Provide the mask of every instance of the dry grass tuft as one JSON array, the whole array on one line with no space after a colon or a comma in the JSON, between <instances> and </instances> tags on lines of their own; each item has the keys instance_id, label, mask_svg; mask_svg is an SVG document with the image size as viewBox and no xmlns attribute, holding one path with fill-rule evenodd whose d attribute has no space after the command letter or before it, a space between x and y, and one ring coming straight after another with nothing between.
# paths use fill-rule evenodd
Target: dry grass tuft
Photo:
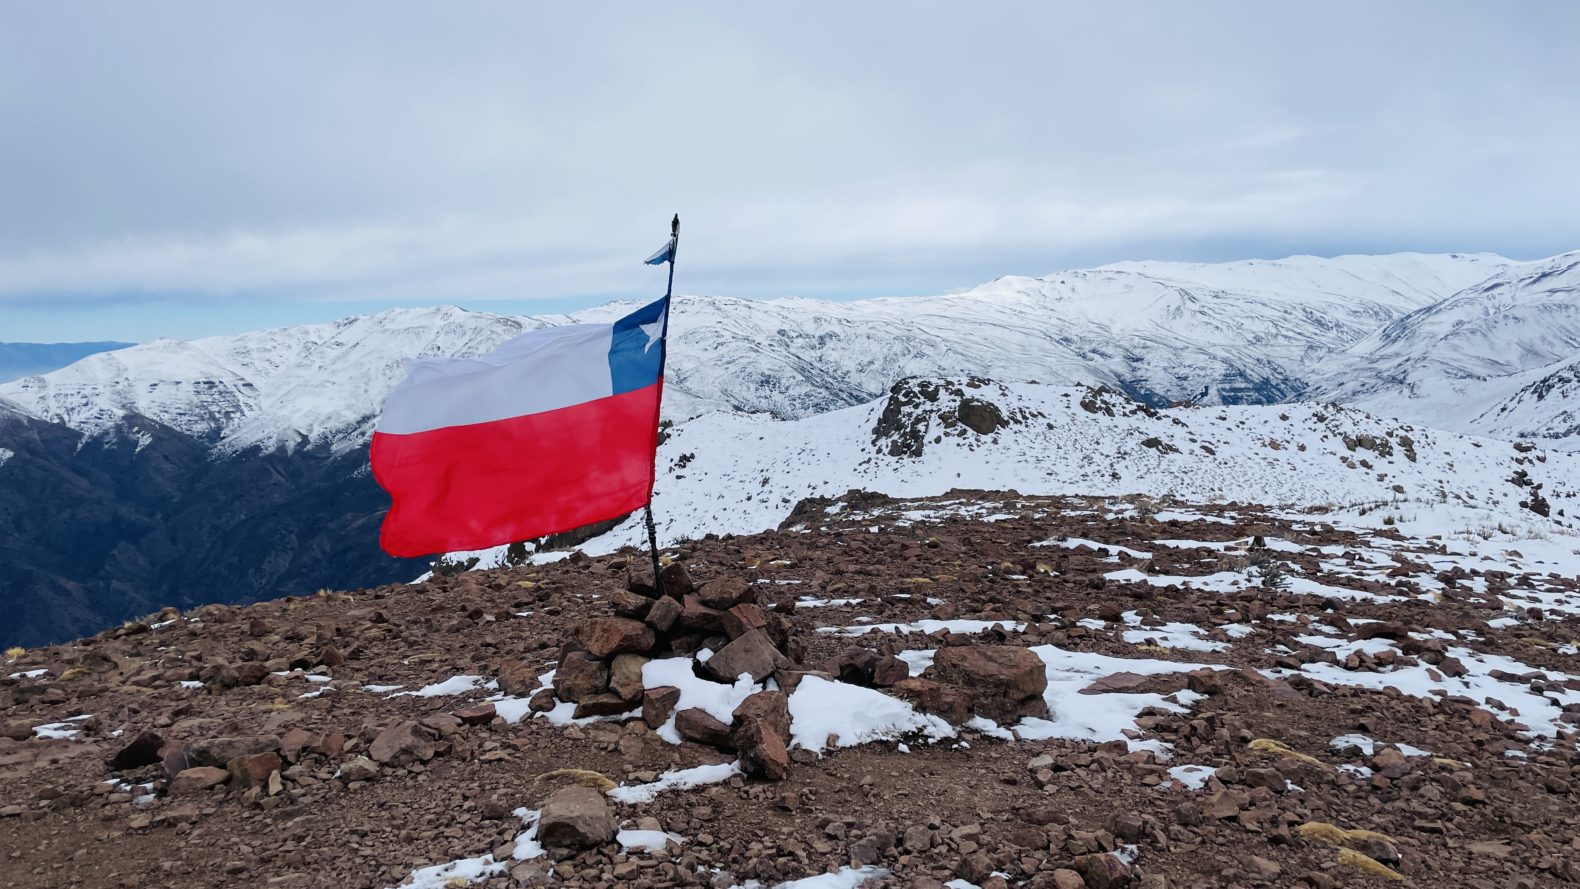
<instances>
[{"instance_id":1,"label":"dry grass tuft","mask_svg":"<svg viewBox=\"0 0 1580 889\"><path fill-rule=\"evenodd\" d=\"M554 770L540 774L533 780L535 785L559 779L565 779L561 785L577 784L595 789L605 793L615 788L617 783L600 773L588 770L567 768Z\"/></svg>"},{"instance_id":2,"label":"dry grass tuft","mask_svg":"<svg viewBox=\"0 0 1580 889\"><path fill-rule=\"evenodd\" d=\"M1341 848L1339 852L1339 864L1356 868L1370 874L1392 880L1404 881L1403 875L1370 857L1353 849Z\"/></svg>"},{"instance_id":3,"label":"dry grass tuft","mask_svg":"<svg viewBox=\"0 0 1580 889\"><path fill-rule=\"evenodd\" d=\"M1250 741L1248 746L1252 751L1266 754L1286 756L1311 764L1321 766L1326 765L1318 759L1310 755L1298 752L1279 741L1272 739L1263 738Z\"/></svg>"}]
</instances>

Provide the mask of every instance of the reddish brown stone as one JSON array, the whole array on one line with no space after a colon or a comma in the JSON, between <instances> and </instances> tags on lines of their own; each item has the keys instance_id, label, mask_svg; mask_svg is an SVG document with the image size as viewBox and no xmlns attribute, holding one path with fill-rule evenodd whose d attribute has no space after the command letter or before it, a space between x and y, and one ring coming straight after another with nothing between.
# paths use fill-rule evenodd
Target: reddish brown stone
<instances>
[{"instance_id":1,"label":"reddish brown stone","mask_svg":"<svg viewBox=\"0 0 1580 889\"><path fill-rule=\"evenodd\" d=\"M650 607L645 616L645 622L660 632L665 632L673 626L682 613L682 606L678 600L666 596L655 601Z\"/></svg>"},{"instance_id":2,"label":"reddish brown stone","mask_svg":"<svg viewBox=\"0 0 1580 889\"><path fill-rule=\"evenodd\" d=\"M726 610L721 617L721 624L727 636L732 640L754 629L766 629L767 623L764 613L755 603L740 603Z\"/></svg>"},{"instance_id":3,"label":"reddish brown stone","mask_svg":"<svg viewBox=\"0 0 1580 889\"><path fill-rule=\"evenodd\" d=\"M555 673L554 686L556 696L562 701L576 702L593 695L607 691L609 676L608 664L588 652L570 651L563 657Z\"/></svg>"},{"instance_id":4,"label":"reddish brown stone","mask_svg":"<svg viewBox=\"0 0 1580 889\"><path fill-rule=\"evenodd\" d=\"M271 775L279 771L283 765L281 757L275 751L242 756L232 759L227 766L233 780L241 787L267 787Z\"/></svg>"},{"instance_id":5,"label":"reddish brown stone","mask_svg":"<svg viewBox=\"0 0 1580 889\"><path fill-rule=\"evenodd\" d=\"M897 683L891 688L894 693L910 701L920 710L936 715L953 724L961 724L970 719L970 697L961 690L925 678L911 677Z\"/></svg>"},{"instance_id":6,"label":"reddish brown stone","mask_svg":"<svg viewBox=\"0 0 1580 889\"><path fill-rule=\"evenodd\" d=\"M680 627L707 630L718 629L721 625L722 615L720 611L705 606L696 595L689 595L684 598L677 622Z\"/></svg>"},{"instance_id":7,"label":"reddish brown stone","mask_svg":"<svg viewBox=\"0 0 1580 889\"><path fill-rule=\"evenodd\" d=\"M229 781L232 773L228 770L215 767L202 766L183 770L174 776L170 785L170 794L174 797L185 796L204 791Z\"/></svg>"},{"instance_id":8,"label":"reddish brown stone","mask_svg":"<svg viewBox=\"0 0 1580 889\"><path fill-rule=\"evenodd\" d=\"M735 743L739 751L742 769L748 775L759 776L771 781L783 781L788 774L789 758L785 742L766 720L754 720L735 735Z\"/></svg>"},{"instance_id":9,"label":"reddish brown stone","mask_svg":"<svg viewBox=\"0 0 1580 889\"><path fill-rule=\"evenodd\" d=\"M746 698L733 712L733 719L738 733L744 728L756 722L764 722L783 742L788 743L790 739L791 720L788 708L788 697L784 692L766 690L754 693Z\"/></svg>"},{"instance_id":10,"label":"reddish brown stone","mask_svg":"<svg viewBox=\"0 0 1580 889\"><path fill-rule=\"evenodd\" d=\"M741 674L749 674L754 682L760 682L780 667L788 664L788 660L772 643L768 636L762 630L753 630L730 642L713 655L703 668L720 681L734 683Z\"/></svg>"},{"instance_id":11,"label":"reddish brown stone","mask_svg":"<svg viewBox=\"0 0 1580 889\"><path fill-rule=\"evenodd\" d=\"M599 618L584 623L577 629L577 637L591 655L600 659L606 659L614 655L627 652L644 653L652 648L656 639L653 628L639 621L623 618Z\"/></svg>"},{"instance_id":12,"label":"reddish brown stone","mask_svg":"<svg viewBox=\"0 0 1580 889\"><path fill-rule=\"evenodd\" d=\"M970 696L972 713L1003 722L1012 722L1023 716L1046 716L1047 710L1042 695L1047 686L1046 669L1041 659L1029 649L1011 646L969 645L940 648L928 673L930 677L957 687Z\"/></svg>"},{"instance_id":13,"label":"reddish brown stone","mask_svg":"<svg viewBox=\"0 0 1580 889\"><path fill-rule=\"evenodd\" d=\"M731 728L700 708L689 708L676 713L675 724L676 730L682 738L727 750L732 749Z\"/></svg>"},{"instance_id":14,"label":"reddish brown stone","mask_svg":"<svg viewBox=\"0 0 1580 889\"><path fill-rule=\"evenodd\" d=\"M512 660L501 664L497 678L500 690L506 694L517 697L530 694L538 685L538 676L539 670L524 661Z\"/></svg>"},{"instance_id":15,"label":"reddish brown stone","mask_svg":"<svg viewBox=\"0 0 1580 889\"><path fill-rule=\"evenodd\" d=\"M750 583L743 578L735 577L722 577L709 581L697 590L697 595L704 606L719 610L725 610L742 603L755 601L756 595Z\"/></svg>"},{"instance_id":16,"label":"reddish brown stone","mask_svg":"<svg viewBox=\"0 0 1580 889\"><path fill-rule=\"evenodd\" d=\"M496 717L496 709L493 703L483 702L476 705L466 707L453 711L453 715L463 724L473 726L489 724Z\"/></svg>"},{"instance_id":17,"label":"reddish brown stone","mask_svg":"<svg viewBox=\"0 0 1580 889\"><path fill-rule=\"evenodd\" d=\"M643 720L650 728L655 730L661 727L668 719L678 702L681 694L680 689L669 686L647 689L642 697Z\"/></svg>"}]
</instances>

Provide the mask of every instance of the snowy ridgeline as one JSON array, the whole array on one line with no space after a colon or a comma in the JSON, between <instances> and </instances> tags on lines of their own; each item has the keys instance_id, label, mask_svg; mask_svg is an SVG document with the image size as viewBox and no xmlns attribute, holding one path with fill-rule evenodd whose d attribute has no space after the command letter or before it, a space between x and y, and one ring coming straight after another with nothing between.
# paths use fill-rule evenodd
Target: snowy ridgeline
<instances>
[{"instance_id":1,"label":"snowy ridgeline","mask_svg":"<svg viewBox=\"0 0 1580 889\"><path fill-rule=\"evenodd\" d=\"M1152 409L1116 394L1084 388L987 382L954 385L912 381L885 400L793 421L717 412L677 425L660 451L655 511L663 540L698 538L708 533L751 533L777 527L804 497L836 497L855 488L900 497L936 496L952 489L1013 490L1025 494L1172 496L1193 503L1237 501L1300 510L1312 508L1363 511L1360 522L1407 521L1421 514L1453 515L1451 531L1477 527L1526 529L1531 534L1568 533L1580 503L1580 456L1410 426L1330 404ZM635 518L581 547L597 554L646 541L641 525ZM481 568L501 563L502 548L478 553ZM1545 500L1547 518L1528 508Z\"/></svg>"},{"instance_id":2,"label":"snowy ridgeline","mask_svg":"<svg viewBox=\"0 0 1580 889\"><path fill-rule=\"evenodd\" d=\"M1005 277L958 295L835 303L802 299L681 298L675 307L666 412L677 420L720 409L799 418L870 402L903 377L980 375L1002 380L1106 385L1155 404L1186 400L1212 404L1335 400L1428 425L1512 438L1570 439L1580 427L1565 406L1574 355L1580 347L1580 253L1524 264L1489 255L1399 254L1205 264L1138 262L1036 277ZM477 355L524 331L547 325L615 318L633 306L623 302L567 316L520 318L446 307L394 310L335 322L183 342L164 340L89 357L53 373L0 384L0 396L39 416L93 433L111 431L127 413L136 413L214 444L220 453L311 444L343 452L365 442L384 398L414 355Z\"/></svg>"}]
</instances>

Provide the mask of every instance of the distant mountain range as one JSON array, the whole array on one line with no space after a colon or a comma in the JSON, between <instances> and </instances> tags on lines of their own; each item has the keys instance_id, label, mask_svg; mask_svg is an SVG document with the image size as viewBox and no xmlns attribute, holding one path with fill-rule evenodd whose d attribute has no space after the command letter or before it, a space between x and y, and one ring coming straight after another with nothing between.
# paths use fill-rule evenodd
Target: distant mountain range
<instances>
[{"instance_id":1,"label":"distant mountain range","mask_svg":"<svg viewBox=\"0 0 1580 889\"><path fill-rule=\"evenodd\" d=\"M837 450L860 446L864 461L896 460L822 415L884 400L897 380L916 377L959 381L975 375L1012 385L1103 386L1140 405L1245 405L1337 401L1406 423L1533 443L1555 451L1580 449L1575 397L1580 374L1580 252L1529 263L1483 254L1297 257L1216 264L1134 262L1038 277L1008 277L953 295L844 302L683 297L675 303L665 412L685 430L749 421L768 438L822 429ZM331 586L352 587L415 575L423 566L380 556L373 541L384 499L365 471L365 446L381 404L411 356L481 354L525 329L622 315L629 302L568 315L515 317L444 307L393 310L334 322L189 341L162 340L87 356L63 368L0 384L0 573L0 612L21 623L0 627L0 642L65 638L159 604L247 600ZM824 465L813 452L810 467L790 467L777 458L760 467L760 489L720 495L760 499L794 473L846 478L844 459ZM1046 460L1031 448L994 454L993 460ZM1170 473L1145 480L1122 472L1138 486L1185 483ZM1239 427L1252 439L1266 416L1249 413ZM768 459L742 444L740 460Z\"/></svg>"},{"instance_id":2,"label":"distant mountain range","mask_svg":"<svg viewBox=\"0 0 1580 889\"><path fill-rule=\"evenodd\" d=\"M39 343L14 343L0 342L0 383L27 376L44 374L66 366L86 356L100 352L124 348L133 344L118 342Z\"/></svg>"}]
</instances>

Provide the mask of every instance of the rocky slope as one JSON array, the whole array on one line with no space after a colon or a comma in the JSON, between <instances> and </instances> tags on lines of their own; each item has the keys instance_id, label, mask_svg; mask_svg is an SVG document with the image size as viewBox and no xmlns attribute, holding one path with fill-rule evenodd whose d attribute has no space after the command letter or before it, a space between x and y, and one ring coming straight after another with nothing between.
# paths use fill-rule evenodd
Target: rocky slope
<instances>
[{"instance_id":1,"label":"rocky slope","mask_svg":"<svg viewBox=\"0 0 1580 889\"><path fill-rule=\"evenodd\" d=\"M963 492L916 502L865 495L802 502L781 531L690 541L667 552L670 604L657 600L637 554L617 554L252 605L166 613L72 644L9 654L0 681L1 850L10 886L174 886L732 886L871 887L1552 886L1580 882L1577 731L1575 538L1423 534L1404 526L1358 529L1332 514L1276 515L1241 504L1195 505L1133 497L1067 499ZM746 658L740 643L768 633L784 639ZM612 697L628 712L587 716Z\"/></svg>"}]
</instances>

